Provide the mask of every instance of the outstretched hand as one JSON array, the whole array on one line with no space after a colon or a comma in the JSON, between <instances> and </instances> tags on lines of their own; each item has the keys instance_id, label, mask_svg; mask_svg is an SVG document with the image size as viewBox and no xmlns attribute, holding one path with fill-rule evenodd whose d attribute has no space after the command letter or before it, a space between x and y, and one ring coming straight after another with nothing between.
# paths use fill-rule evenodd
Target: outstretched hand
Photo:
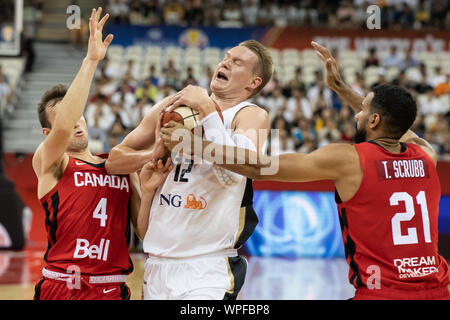
<instances>
[{"instance_id":1,"label":"outstretched hand","mask_svg":"<svg viewBox=\"0 0 450 320\"><path fill-rule=\"evenodd\" d=\"M109 17L109 14L107 14L100 20L102 9L100 6L98 9L99 10L93 9L89 21L89 27L90 33L88 45L87 58L94 61L98 61L102 60L105 56L107 50L113 39L113 35L109 34L103 41L103 27Z\"/></svg>"},{"instance_id":2,"label":"outstretched hand","mask_svg":"<svg viewBox=\"0 0 450 320\"><path fill-rule=\"evenodd\" d=\"M316 42L312 41L311 44L315 50L318 57L324 62L326 69L326 83L328 87L334 91L336 91L340 89L344 83L339 71L336 60L334 58L326 47L320 45Z\"/></svg>"}]
</instances>

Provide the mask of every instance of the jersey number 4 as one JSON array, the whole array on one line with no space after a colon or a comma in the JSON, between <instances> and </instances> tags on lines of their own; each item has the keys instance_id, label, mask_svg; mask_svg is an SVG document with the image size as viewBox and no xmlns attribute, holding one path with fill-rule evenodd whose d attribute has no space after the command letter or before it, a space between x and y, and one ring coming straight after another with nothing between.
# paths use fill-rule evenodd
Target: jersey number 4
<instances>
[{"instance_id":1,"label":"jersey number 4","mask_svg":"<svg viewBox=\"0 0 450 320\"><path fill-rule=\"evenodd\" d=\"M393 245L418 244L417 229L415 228L408 228L406 236L401 233L401 221L410 221L415 216L414 201L412 196L406 192L394 192L390 198L390 206L398 206L400 202L404 202L405 206L406 212L397 213L393 216L391 221L392 225ZM416 196L416 200L421 209L424 238L426 243L431 243L430 228L429 216L428 212L427 203L424 191L420 191Z\"/></svg>"},{"instance_id":2,"label":"jersey number 4","mask_svg":"<svg viewBox=\"0 0 450 320\"><path fill-rule=\"evenodd\" d=\"M101 227L105 227L106 225L107 215L106 211L107 203L107 198L101 198L93 213L93 218L98 219L100 219L100 225Z\"/></svg>"}]
</instances>

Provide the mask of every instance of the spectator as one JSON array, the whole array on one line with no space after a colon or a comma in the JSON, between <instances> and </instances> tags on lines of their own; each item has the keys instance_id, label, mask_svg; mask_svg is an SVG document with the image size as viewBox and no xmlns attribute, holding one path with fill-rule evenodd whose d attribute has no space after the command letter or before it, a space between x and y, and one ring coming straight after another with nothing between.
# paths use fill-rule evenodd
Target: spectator
<instances>
[{"instance_id":1,"label":"spectator","mask_svg":"<svg viewBox=\"0 0 450 320\"><path fill-rule=\"evenodd\" d=\"M419 108L420 112L426 116L426 115L431 114L437 114L441 112L441 106L439 101L436 97L433 91L434 90L428 90L426 97L420 104L419 102Z\"/></svg>"},{"instance_id":2,"label":"spectator","mask_svg":"<svg viewBox=\"0 0 450 320\"><path fill-rule=\"evenodd\" d=\"M187 69L187 73L186 77L182 82L182 87L185 87L189 85L197 85L198 83L193 74L193 70L192 67L189 66Z\"/></svg>"},{"instance_id":3,"label":"spectator","mask_svg":"<svg viewBox=\"0 0 450 320\"><path fill-rule=\"evenodd\" d=\"M442 71L440 66L437 66L435 69L435 74L432 76L428 78L428 84L432 87L434 88L438 86L439 84L447 82L446 81L446 75L442 73Z\"/></svg>"},{"instance_id":4,"label":"spectator","mask_svg":"<svg viewBox=\"0 0 450 320\"><path fill-rule=\"evenodd\" d=\"M390 54L387 56L386 57L383 62L383 67L386 69L393 67L395 67L400 68L403 64L403 60L398 51L396 46L392 46L390 50Z\"/></svg>"},{"instance_id":5,"label":"spectator","mask_svg":"<svg viewBox=\"0 0 450 320\"><path fill-rule=\"evenodd\" d=\"M344 0L337 10L337 18L338 28L344 29L348 29L354 27L356 14L356 11L352 4L350 0Z\"/></svg>"},{"instance_id":6,"label":"spectator","mask_svg":"<svg viewBox=\"0 0 450 320\"><path fill-rule=\"evenodd\" d=\"M103 116L103 111L101 107L97 107L91 109L93 113L90 117L90 120L86 119L88 127L89 133L89 140L96 140L100 142L104 150L97 150L100 152L106 152L109 147L108 140L107 131L103 123L104 120L102 120Z\"/></svg>"},{"instance_id":7,"label":"spectator","mask_svg":"<svg viewBox=\"0 0 450 320\"><path fill-rule=\"evenodd\" d=\"M431 16L430 20L434 27L438 29L441 29L445 28L445 22L448 8L446 8L444 1L445 0L434 0L433 3L431 11Z\"/></svg>"},{"instance_id":8,"label":"spectator","mask_svg":"<svg viewBox=\"0 0 450 320\"><path fill-rule=\"evenodd\" d=\"M258 12L258 17L257 17L259 26L260 25L271 25L273 24L272 13L272 2L269 0L261 0L260 5Z\"/></svg>"},{"instance_id":9,"label":"spectator","mask_svg":"<svg viewBox=\"0 0 450 320\"><path fill-rule=\"evenodd\" d=\"M293 122L301 116L303 116L308 119L312 119L312 108L309 102L305 97L303 92L299 89L296 88L292 90L292 95L287 101L285 116L288 122Z\"/></svg>"},{"instance_id":10,"label":"spectator","mask_svg":"<svg viewBox=\"0 0 450 320\"><path fill-rule=\"evenodd\" d=\"M242 9L243 17L243 21L245 25L252 26L256 25L258 21L258 12L259 8L257 0L244 0L244 4Z\"/></svg>"},{"instance_id":11,"label":"spectator","mask_svg":"<svg viewBox=\"0 0 450 320\"><path fill-rule=\"evenodd\" d=\"M164 84L166 85L162 85L158 91L158 95L156 100L157 102L160 101L166 97L175 93L176 92L174 88L170 85L168 84Z\"/></svg>"},{"instance_id":12,"label":"spectator","mask_svg":"<svg viewBox=\"0 0 450 320\"><path fill-rule=\"evenodd\" d=\"M127 63L126 67L122 70L121 75L122 79L124 77L130 78L128 79L135 81L138 79L139 79L140 75L139 67L135 67L134 65L134 61L132 60L128 60Z\"/></svg>"},{"instance_id":13,"label":"spectator","mask_svg":"<svg viewBox=\"0 0 450 320\"><path fill-rule=\"evenodd\" d=\"M277 139L271 139L272 144L271 145L271 155L274 156L280 155L282 154L291 153L295 152L295 147L294 142L287 130L283 130L279 130L279 138Z\"/></svg>"},{"instance_id":14,"label":"spectator","mask_svg":"<svg viewBox=\"0 0 450 320\"><path fill-rule=\"evenodd\" d=\"M404 2L402 5L402 9L401 10L396 12L395 17L395 23L400 27L404 29L412 28L414 23L414 13L408 3Z\"/></svg>"},{"instance_id":15,"label":"spectator","mask_svg":"<svg viewBox=\"0 0 450 320\"><path fill-rule=\"evenodd\" d=\"M414 84L413 87L414 91L418 94L423 94L431 90L433 90L433 87L428 84L426 73L421 73L421 81Z\"/></svg>"},{"instance_id":16,"label":"spectator","mask_svg":"<svg viewBox=\"0 0 450 320\"><path fill-rule=\"evenodd\" d=\"M203 26L205 22L205 17L204 10L202 4L200 0L189 0L185 1L185 13L184 17L187 24L191 26Z\"/></svg>"},{"instance_id":17,"label":"spectator","mask_svg":"<svg viewBox=\"0 0 450 320\"><path fill-rule=\"evenodd\" d=\"M375 47L373 47L369 49L369 54L365 61L364 66L366 68L372 66L379 66L379 60L377 56L377 52Z\"/></svg>"},{"instance_id":18,"label":"spectator","mask_svg":"<svg viewBox=\"0 0 450 320\"><path fill-rule=\"evenodd\" d=\"M160 86L159 85L159 77L156 76L156 72L154 64L149 67L149 76L148 74L147 78L150 82L150 84L156 87Z\"/></svg>"},{"instance_id":19,"label":"spectator","mask_svg":"<svg viewBox=\"0 0 450 320\"><path fill-rule=\"evenodd\" d=\"M157 25L162 23L163 22L161 18L163 16L161 7L159 1L160 0L148 0L143 3L143 14L147 22L152 25Z\"/></svg>"},{"instance_id":20,"label":"spectator","mask_svg":"<svg viewBox=\"0 0 450 320\"><path fill-rule=\"evenodd\" d=\"M367 85L363 76L360 72L356 72L355 74L355 78L354 82L351 85L352 89L356 91L358 93L363 96L366 96L368 92L368 90Z\"/></svg>"},{"instance_id":21,"label":"spectator","mask_svg":"<svg viewBox=\"0 0 450 320\"><path fill-rule=\"evenodd\" d=\"M310 102L313 106L313 110L316 110L316 106L328 107L332 107L332 93L329 88L325 86L322 73L319 70L316 74L316 80L314 84L308 89L307 93L307 97Z\"/></svg>"},{"instance_id":22,"label":"spectator","mask_svg":"<svg viewBox=\"0 0 450 320\"><path fill-rule=\"evenodd\" d=\"M88 127L92 127L97 134L96 135L100 137L103 135L98 133L101 131L105 133L110 129L111 123L111 118L113 114L111 107L107 101L106 97L102 94L98 94L95 102L91 103L86 107L85 116ZM104 138L102 141L105 142Z\"/></svg>"},{"instance_id":23,"label":"spectator","mask_svg":"<svg viewBox=\"0 0 450 320\"><path fill-rule=\"evenodd\" d=\"M101 70L103 70L106 77L115 79L121 76L118 66L117 68L117 65L112 64L111 60L107 57L105 57L102 64Z\"/></svg>"},{"instance_id":24,"label":"spectator","mask_svg":"<svg viewBox=\"0 0 450 320\"><path fill-rule=\"evenodd\" d=\"M111 103L116 105L121 103L121 101L123 101L123 105L127 111L131 110L133 106L134 106L136 102L136 98L129 85L127 82L122 82L121 86L120 86L118 91L112 95L111 99Z\"/></svg>"},{"instance_id":25,"label":"spectator","mask_svg":"<svg viewBox=\"0 0 450 320\"><path fill-rule=\"evenodd\" d=\"M113 22L118 23L128 22L129 20L129 10L128 1L126 0L109 0L108 11L110 14Z\"/></svg>"},{"instance_id":26,"label":"spectator","mask_svg":"<svg viewBox=\"0 0 450 320\"><path fill-rule=\"evenodd\" d=\"M208 64L205 69L205 73L203 77L199 80L199 85L204 88L210 91L209 85L214 74L214 72Z\"/></svg>"},{"instance_id":27,"label":"spectator","mask_svg":"<svg viewBox=\"0 0 450 320\"><path fill-rule=\"evenodd\" d=\"M237 28L242 27L243 23L243 18L242 9L239 1L237 0L225 0L224 5L221 12L221 21L219 22L219 26L224 27L235 27Z\"/></svg>"},{"instance_id":28,"label":"spectator","mask_svg":"<svg viewBox=\"0 0 450 320\"><path fill-rule=\"evenodd\" d=\"M306 85L303 80L302 73L302 69L299 65L299 67L297 67L293 78L290 82L289 85L289 87L293 89L296 88L303 92L306 92Z\"/></svg>"},{"instance_id":29,"label":"spectator","mask_svg":"<svg viewBox=\"0 0 450 320\"><path fill-rule=\"evenodd\" d=\"M266 104L270 111L269 113L269 117L272 112L272 114L276 113L277 110L286 108L286 103L287 103L286 99L282 94L282 89L279 87L275 87L272 93L272 96L267 99Z\"/></svg>"},{"instance_id":30,"label":"spectator","mask_svg":"<svg viewBox=\"0 0 450 320\"><path fill-rule=\"evenodd\" d=\"M122 141L128 132L126 129L125 125L123 124L120 116L116 116L110 130L109 130L108 134L109 140L108 139L109 145L109 150L111 149Z\"/></svg>"},{"instance_id":31,"label":"spectator","mask_svg":"<svg viewBox=\"0 0 450 320\"><path fill-rule=\"evenodd\" d=\"M413 54L412 49L409 49L406 53L402 64L399 66L401 70L405 71L406 70L410 68L416 68L420 66L420 62L418 59L414 58Z\"/></svg>"},{"instance_id":32,"label":"spectator","mask_svg":"<svg viewBox=\"0 0 450 320\"><path fill-rule=\"evenodd\" d=\"M381 68L379 68L378 73L378 80L376 82L371 85L371 91L373 91L375 87L382 85L387 83L386 78L386 73L385 69Z\"/></svg>"},{"instance_id":33,"label":"spectator","mask_svg":"<svg viewBox=\"0 0 450 320\"><path fill-rule=\"evenodd\" d=\"M162 84L170 86L176 90L178 90L180 87L179 83L180 81L177 69L175 68L173 60L170 59L168 62L168 66L163 71Z\"/></svg>"},{"instance_id":34,"label":"spectator","mask_svg":"<svg viewBox=\"0 0 450 320\"><path fill-rule=\"evenodd\" d=\"M151 103L154 104L156 101L158 94L158 88L154 85L151 82L150 78L146 78L148 79L145 79L142 85L138 87L135 91L135 96L137 101L139 101L145 98Z\"/></svg>"},{"instance_id":35,"label":"spectator","mask_svg":"<svg viewBox=\"0 0 450 320\"><path fill-rule=\"evenodd\" d=\"M414 16L415 22L415 29L420 29L428 26L430 21L430 10L425 9L425 0L420 0L416 11Z\"/></svg>"},{"instance_id":36,"label":"spectator","mask_svg":"<svg viewBox=\"0 0 450 320\"><path fill-rule=\"evenodd\" d=\"M144 95L137 103L135 108L133 108L131 113L130 115L130 119L133 127L136 127L141 121L148 112L149 112L153 105L152 104L148 97Z\"/></svg>"},{"instance_id":37,"label":"spectator","mask_svg":"<svg viewBox=\"0 0 450 320\"><path fill-rule=\"evenodd\" d=\"M315 139L315 133L313 129L311 127L309 120L303 117L301 117L297 119L296 127L295 125L292 129L292 136L294 140L295 148L297 149L302 146L308 140L313 140L314 137Z\"/></svg>"},{"instance_id":38,"label":"spectator","mask_svg":"<svg viewBox=\"0 0 450 320\"><path fill-rule=\"evenodd\" d=\"M163 14L164 22L167 25L181 25L184 17L184 10L182 6L175 0L168 0L166 5L163 10Z\"/></svg>"}]
</instances>

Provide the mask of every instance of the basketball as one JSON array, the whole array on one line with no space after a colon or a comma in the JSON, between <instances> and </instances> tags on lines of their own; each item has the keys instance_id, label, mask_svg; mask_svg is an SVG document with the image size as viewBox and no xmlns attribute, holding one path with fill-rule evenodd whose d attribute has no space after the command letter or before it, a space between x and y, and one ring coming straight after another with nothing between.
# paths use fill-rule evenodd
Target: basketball
<instances>
[{"instance_id":1,"label":"basketball","mask_svg":"<svg viewBox=\"0 0 450 320\"><path fill-rule=\"evenodd\" d=\"M162 126L172 120L177 122L181 124L186 128L194 132L194 129L202 125L199 112L187 106L180 106L170 112L164 112L161 122L161 126ZM221 110L216 103L216 109L223 123L223 116Z\"/></svg>"}]
</instances>

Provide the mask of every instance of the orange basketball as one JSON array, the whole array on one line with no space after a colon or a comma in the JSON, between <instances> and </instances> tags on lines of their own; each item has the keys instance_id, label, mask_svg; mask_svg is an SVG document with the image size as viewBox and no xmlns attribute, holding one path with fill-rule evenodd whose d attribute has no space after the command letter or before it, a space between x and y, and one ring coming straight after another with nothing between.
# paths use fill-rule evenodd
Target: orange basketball
<instances>
[{"instance_id":1,"label":"orange basketball","mask_svg":"<svg viewBox=\"0 0 450 320\"><path fill-rule=\"evenodd\" d=\"M196 128L202 125L199 112L187 106L180 106L170 112L165 112L162 117L161 122L161 126L162 126L172 120L182 124L185 128L190 129L193 133L195 128ZM215 104L217 112L218 112L222 122L224 121L222 113L218 105Z\"/></svg>"}]
</instances>

